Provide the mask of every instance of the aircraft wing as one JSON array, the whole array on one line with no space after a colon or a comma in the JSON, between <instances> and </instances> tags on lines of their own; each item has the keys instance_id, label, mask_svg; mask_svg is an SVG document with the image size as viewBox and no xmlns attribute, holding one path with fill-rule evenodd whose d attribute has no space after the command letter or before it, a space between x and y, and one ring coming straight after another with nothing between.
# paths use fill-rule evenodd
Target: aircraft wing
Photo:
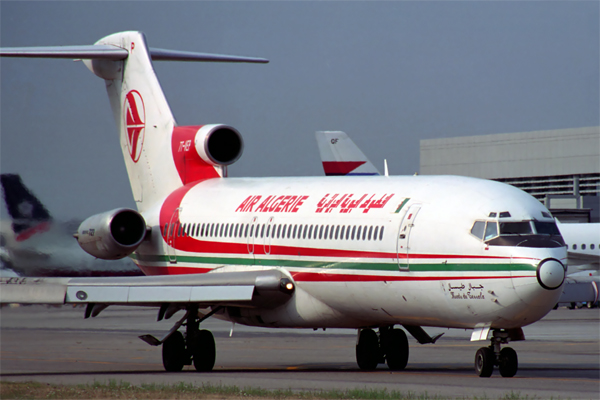
<instances>
[{"instance_id":1,"label":"aircraft wing","mask_svg":"<svg viewBox=\"0 0 600 400\"><path fill-rule=\"evenodd\" d=\"M85 304L120 305L136 305L159 306L166 303L193 303L205 306L216 305L232 305L254 307L267 307L281 305L289 299L295 288L291 280L277 268L268 270L231 272L218 272L197 274L158 276L91 278L1 278L0 283L0 303L41 304Z\"/></svg>"},{"instance_id":2,"label":"aircraft wing","mask_svg":"<svg viewBox=\"0 0 600 400\"><path fill-rule=\"evenodd\" d=\"M597 255L589 254L585 254L577 252L568 251L568 266L578 270L599 270L600 266L600 259Z\"/></svg>"}]
</instances>

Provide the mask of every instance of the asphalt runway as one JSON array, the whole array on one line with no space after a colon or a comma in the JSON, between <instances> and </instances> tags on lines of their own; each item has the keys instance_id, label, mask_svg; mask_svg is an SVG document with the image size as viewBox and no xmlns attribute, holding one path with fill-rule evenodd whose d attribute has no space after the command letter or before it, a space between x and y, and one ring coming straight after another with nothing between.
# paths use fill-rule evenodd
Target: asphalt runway
<instances>
[{"instance_id":1,"label":"asphalt runway","mask_svg":"<svg viewBox=\"0 0 600 400\"><path fill-rule=\"evenodd\" d=\"M156 322L156 310L125 307L111 307L92 319L83 319L84 309L67 306L52 308L40 306L3 307L0 311L0 376L2 381L33 381L71 384L116 381L128 382L132 384L189 382L199 385L205 383L274 389L313 390L364 388L393 390L449 397L471 396L497 398L511 393L540 398L600 399L600 309L569 310L562 308L551 312L546 318L524 329L527 340L510 344L519 355L519 370L515 378L502 378L496 370L491 378L478 378L473 371L473 356L479 347L487 346L489 342L469 342L470 331L427 328L429 335L447 332L435 345L420 345L410 336L410 358L406 371L392 372L383 364L374 372L361 372L356 365L354 351L356 331L336 330L325 331L253 328L236 325L230 338L231 324L213 319L206 320L201 326L214 332L217 345L217 358L214 370L209 373L196 373L190 365L179 373L165 373L162 366L160 347L151 347L136 337L148 333L160 338L178 318L178 314L168 321Z\"/></svg>"}]
</instances>

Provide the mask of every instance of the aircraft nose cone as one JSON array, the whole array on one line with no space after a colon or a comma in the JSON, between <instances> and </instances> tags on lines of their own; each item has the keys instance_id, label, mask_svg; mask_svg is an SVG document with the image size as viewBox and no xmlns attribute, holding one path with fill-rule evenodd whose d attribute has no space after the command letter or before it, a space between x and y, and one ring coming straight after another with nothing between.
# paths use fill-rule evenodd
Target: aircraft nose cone
<instances>
[{"instance_id":1,"label":"aircraft nose cone","mask_svg":"<svg viewBox=\"0 0 600 400\"><path fill-rule=\"evenodd\" d=\"M539 283L543 288L548 290L552 290L556 289L560 287L564 281L565 277L565 269L562 263L555 259L545 259L538 265L537 270L537 278Z\"/></svg>"}]
</instances>

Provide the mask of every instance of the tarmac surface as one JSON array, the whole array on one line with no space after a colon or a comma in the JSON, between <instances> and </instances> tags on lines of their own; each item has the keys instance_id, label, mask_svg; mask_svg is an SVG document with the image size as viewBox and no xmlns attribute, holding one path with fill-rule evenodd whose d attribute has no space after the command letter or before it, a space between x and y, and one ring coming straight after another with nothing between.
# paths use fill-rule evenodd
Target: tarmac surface
<instances>
[{"instance_id":1,"label":"tarmac surface","mask_svg":"<svg viewBox=\"0 0 600 400\"><path fill-rule=\"evenodd\" d=\"M217 358L214 370L209 373L198 373L189 365L180 373L167 373L163 370L160 347L152 347L136 337L148 333L160 338L181 315L177 313L171 320L156 322L157 310L126 307L110 307L95 318L83 319L84 308L32 306L5 307L0 310L0 381L32 381L69 384L121 381L133 384L152 383L172 384L180 382L270 389L321 390L358 388L395 390L407 393L438 395L450 398L468 396L492 399L512 394L530 398L600 399L600 309L569 310L563 307L553 311L540 321L524 328L527 341L510 343L519 355L519 370L515 378L502 378L496 369L491 378L480 378L475 375L473 364L475 352L490 342L470 342L470 331L425 328L430 335L447 332L436 344L419 345L411 336L409 364L404 371L392 372L383 364L374 372L359 371L355 359L356 331L335 329L324 331L252 328L236 325L230 338L231 324L210 318L201 325L214 333L217 346Z\"/></svg>"}]
</instances>

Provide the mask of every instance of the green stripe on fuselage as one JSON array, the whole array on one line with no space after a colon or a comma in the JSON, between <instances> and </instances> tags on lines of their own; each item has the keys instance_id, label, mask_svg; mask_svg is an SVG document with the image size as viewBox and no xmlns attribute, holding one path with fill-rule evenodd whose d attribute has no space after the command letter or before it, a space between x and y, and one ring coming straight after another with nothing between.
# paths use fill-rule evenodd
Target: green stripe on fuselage
<instances>
[{"instance_id":1,"label":"green stripe on fuselage","mask_svg":"<svg viewBox=\"0 0 600 400\"><path fill-rule=\"evenodd\" d=\"M312 260L266 259L215 257L181 256L176 256L177 263L224 265L251 265L308 268L375 271L397 271L400 265L396 262L373 263L356 261L357 262L339 262ZM462 272L475 271L479 272L494 271L530 271L535 270L535 266L528 264L494 263L420 263L412 262L409 267L410 272ZM142 255L132 254L130 257L141 262L169 262L169 256L161 255ZM403 262L400 266L407 267Z\"/></svg>"}]
</instances>

